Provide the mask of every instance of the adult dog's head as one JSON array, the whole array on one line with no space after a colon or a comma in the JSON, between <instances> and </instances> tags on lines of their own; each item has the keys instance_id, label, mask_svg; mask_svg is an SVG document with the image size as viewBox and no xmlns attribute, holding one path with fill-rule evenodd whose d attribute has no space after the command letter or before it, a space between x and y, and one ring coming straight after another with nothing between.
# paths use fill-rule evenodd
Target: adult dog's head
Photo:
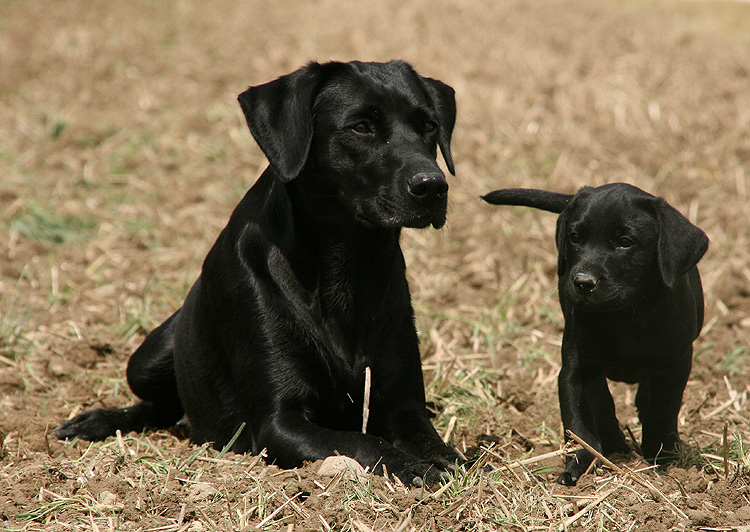
<instances>
[{"instance_id":1,"label":"adult dog's head","mask_svg":"<svg viewBox=\"0 0 750 532\"><path fill-rule=\"evenodd\" d=\"M558 265L561 296L575 306L591 309L604 310L629 306L641 299L650 299L661 286L672 288L679 278L696 265L707 249L708 239L704 232L692 224L662 198L656 197L628 184L615 183L594 188L584 187L569 201L558 219L557 227Z\"/></svg>"},{"instance_id":2,"label":"adult dog's head","mask_svg":"<svg viewBox=\"0 0 750 532\"><path fill-rule=\"evenodd\" d=\"M252 87L238 97L252 134L267 157L278 179L284 183L293 182L296 190L310 201L334 201L358 223L373 228L424 227L431 224L437 228L445 224L448 184L436 161L438 145L448 168L454 174L450 143L456 112L454 90L440 81L418 75L408 64L400 61L386 63L312 63L292 73L260 86Z\"/></svg>"}]
</instances>

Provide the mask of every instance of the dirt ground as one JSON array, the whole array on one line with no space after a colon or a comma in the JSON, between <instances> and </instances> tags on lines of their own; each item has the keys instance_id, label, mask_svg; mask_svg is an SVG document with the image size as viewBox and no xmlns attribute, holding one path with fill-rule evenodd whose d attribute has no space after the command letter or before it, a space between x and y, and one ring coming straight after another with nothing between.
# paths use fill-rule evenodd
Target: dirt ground
<instances>
[{"instance_id":1,"label":"dirt ground","mask_svg":"<svg viewBox=\"0 0 750 532\"><path fill-rule=\"evenodd\" d=\"M0 530L333 530L367 532L371 530L639 530L750 531L750 201L750 5L744 2L533 0L498 2L430 0L368 2L294 1L28 2L4 0L0 8ZM479 452L495 468L459 474L439 491L407 489L381 477L320 476L317 463L285 472L258 459L194 446L167 431L122 435L99 444L57 442L49 430L84 408L128 405L133 399L123 378L127 358L148 331L178 308L229 212L267 164L245 125L235 97L248 86L268 81L313 60L385 60L405 58L421 72L456 88L459 114L452 147L458 175L450 179L449 222L443 230L406 230L402 241L422 345L427 395L436 407L435 425L458 449L470 455ZM706 318L679 422L687 450L681 463L662 470L648 469L635 453L586 476L573 488L553 483L564 462L556 387L562 319L556 299L554 215L520 208L496 208L482 203L478 196L498 187L527 186L567 192L614 181L628 181L666 199L708 233L712 245L700 264L706 298ZM632 386L612 385L620 422L640 439Z\"/></svg>"}]
</instances>

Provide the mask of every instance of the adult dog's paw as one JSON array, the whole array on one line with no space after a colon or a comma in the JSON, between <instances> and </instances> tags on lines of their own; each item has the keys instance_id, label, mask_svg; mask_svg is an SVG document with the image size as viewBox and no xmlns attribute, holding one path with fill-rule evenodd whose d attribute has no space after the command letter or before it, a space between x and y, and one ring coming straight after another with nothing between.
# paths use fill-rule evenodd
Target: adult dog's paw
<instances>
[{"instance_id":1,"label":"adult dog's paw","mask_svg":"<svg viewBox=\"0 0 750 532\"><path fill-rule=\"evenodd\" d=\"M411 447L404 449L415 456L422 461L431 463L441 470L446 470L453 471L456 467L465 464L466 460L458 454L454 448L446 444L437 437L425 437L418 439L412 443Z\"/></svg>"},{"instance_id":2,"label":"adult dog's paw","mask_svg":"<svg viewBox=\"0 0 750 532\"><path fill-rule=\"evenodd\" d=\"M88 441L98 441L103 440L110 436L115 434L117 430L123 428L123 413L121 409L94 409L77 415L72 419L65 421L53 430L56 437L61 440L77 438Z\"/></svg>"},{"instance_id":3,"label":"adult dog's paw","mask_svg":"<svg viewBox=\"0 0 750 532\"><path fill-rule=\"evenodd\" d=\"M387 461L385 464L388 474L399 479L404 485L420 487L425 486L436 486L448 480L449 476L446 469L428 461L411 458L395 458ZM382 467L376 469L376 473L383 473Z\"/></svg>"}]
</instances>

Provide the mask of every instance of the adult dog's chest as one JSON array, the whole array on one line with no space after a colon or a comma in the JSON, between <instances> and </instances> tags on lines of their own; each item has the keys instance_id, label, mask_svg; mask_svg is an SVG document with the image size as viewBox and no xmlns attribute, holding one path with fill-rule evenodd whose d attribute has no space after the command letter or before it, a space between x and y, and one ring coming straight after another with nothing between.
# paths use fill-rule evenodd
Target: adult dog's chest
<instances>
[{"instance_id":1,"label":"adult dog's chest","mask_svg":"<svg viewBox=\"0 0 750 532\"><path fill-rule=\"evenodd\" d=\"M398 355L399 346L410 343L411 338L401 338L402 330L409 321L411 310L401 254L395 257L381 256L379 261L360 261L349 263L355 257L336 262L321 271L307 272L297 277L289 267L284 285L287 292L296 294L288 302L279 318L287 326L297 330L288 337L299 339L296 349L312 370L309 374L315 376L317 388L334 394L361 395L366 367L370 367L372 371L381 371L380 366L384 360L391 360Z\"/></svg>"},{"instance_id":2,"label":"adult dog's chest","mask_svg":"<svg viewBox=\"0 0 750 532\"><path fill-rule=\"evenodd\" d=\"M326 426L342 430L360 430L363 410L366 393L371 406L379 402L379 383L388 376L389 370L382 363L397 354L391 339L392 329L387 328L388 316L380 316L378 320L369 315L358 319L323 319L321 323L324 334L318 338L315 352L310 354L308 360L313 371L303 372L310 392L306 399L311 420ZM366 330L357 322L366 319L376 326L374 330Z\"/></svg>"}]
</instances>

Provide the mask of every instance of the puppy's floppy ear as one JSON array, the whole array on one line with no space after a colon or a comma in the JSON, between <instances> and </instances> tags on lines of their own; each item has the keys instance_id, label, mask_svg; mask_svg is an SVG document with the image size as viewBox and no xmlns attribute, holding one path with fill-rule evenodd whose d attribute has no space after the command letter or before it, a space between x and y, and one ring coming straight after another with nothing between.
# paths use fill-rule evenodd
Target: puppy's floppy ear
<instances>
[{"instance_id":1,"label":"puppy's floppy ear","mask_svg":"<svg viewBox=\"0 0 750 532\"><path fill-rule=\"evenodd\" d=\"M239 101L251 133L281 180L287 182L295 178L301 171L307 159L313 135L313 124L312 105L322 73L322 67L316 63L312 63L294 72L262 85L251 87L237 97Z\"/></svg>"},{"instance_id":2,"label":"puppy's floppy ear","mask_svg":"<svg viewBox=\"0 0 750 532\"><path fill-rule=\"evenodd\" d=\"M561 277L567 271L568 237L568 228L571 222L571 213L574 205L583 201L591 194L592 187L584 186L578 190L576 194L565 198L566 202L557 221L556 230L556 240L558 251L558 276Z\"/></svg>"},{"instance_id":3,"label":"puppy's floppy ear","mask_svg":"<svg viewBox=\"0 0 750 532\"><path fill-rule=\"evenodd\" d=\"M420 76L429 95L432 100L438 114L440 125L440 134L438 143L447 167L451 174L455 175L454 165L450 148L451 137L456 118L455 90L439 80Z\"/></svg>"},{"instance_id":4,"label":"puppy's floppy ear","mask_svg":"<svg viewBox=\"0 0 750 532\"><path fill-rule=\"evenodd\" d=\"M567 251L568 235L569 211L567 207L566 207L557 219L556 230L556 241L558 252L558 257L557 272L559 277L563 276L567 269L567 263L566 259Z\"/></svg>"},{"instance_id":5,"label":"puppy's floppy ear","mask_svg":"<svg viewBox=\"0 0 750 532\"><path fill-rule=\"evenodd\" d=\"M667 287L671 288L679 277L695 266L707 250L708 244L708 238L705 233L672 207L662 198L657 198L655 204L659 233L657 248L657 256L659 269L663 280Z\"/></svg>"}]
</instances>

